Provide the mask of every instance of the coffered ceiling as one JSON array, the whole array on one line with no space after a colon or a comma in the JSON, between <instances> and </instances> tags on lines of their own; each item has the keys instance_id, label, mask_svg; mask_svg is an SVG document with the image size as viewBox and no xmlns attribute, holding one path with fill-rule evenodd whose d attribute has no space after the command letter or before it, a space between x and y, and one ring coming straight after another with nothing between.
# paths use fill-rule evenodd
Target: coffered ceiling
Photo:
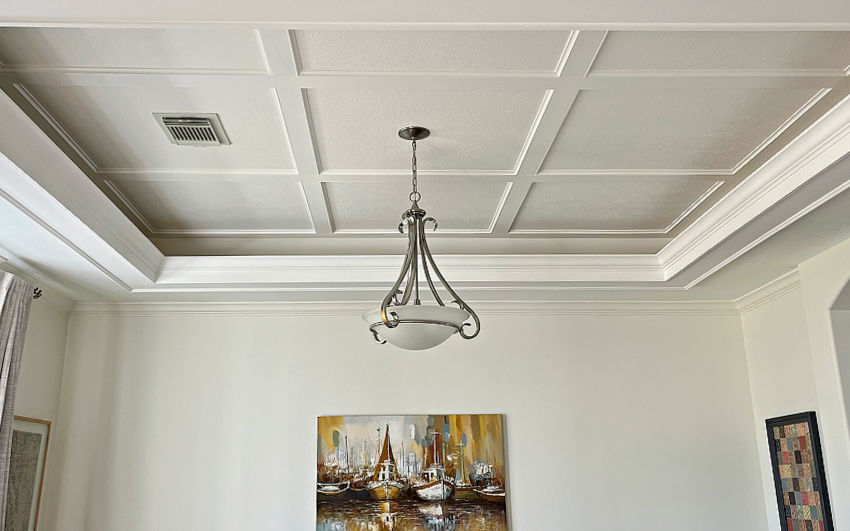
<instances>
[{"instance_id":1,"label":"coffered ceiling","mask_svg":"<svg viewBox=\"0 0 850 531\"><path fill-rule=\"evenodd\" d=\"M802 137L812 134L850 93L850 31L705 31L584 27L458 27L431 25L426 28L306 24L156 25L121 27L89 25L34 26L0 27L0 85L8 97L121 212L164 258L213 255L218 257L397 255L405 248L395 229L409 193L410 146L395 135L399 128L413 123L431 128L432 136L419 144L421 205L440 222L431 244L437 254L472 256L576 256L629 261L630 272L657 269L656 277L622 277L622 281L669 280L713 246L688 259L685 254L719 227L719 203L759 198L740 190L783 156L803 158ZM170 143L153 113L217 113L232 144L218 147L185 147ZM568 278L564 281L614 281L615 277ZM664 260L682 265L665 271ZM786 196L778 194L762 211Z\"/></svg>"},{"instance_id":2,"label":"coffered ceiling","mask_svg":"<svg viewBox=\"0 0 850 531\"><path fill-rule=\"evenodd\" d=\"M847 94L850 32L533 31L473 30L392 31L381 29L270 30L261 28L15 28L0 29L0 52L5 90L29 113L38 113L90 178L154 243L171 255L209 254L213 237L266 238L255 254L300 252L303 238L319 239L310 252L338 253L340 239L358 239L345 247L371 253L387 248L377 240L393 233L407 198L410 146L396 137L395 131L406 124L425 124L434 134L419 146L423 206L442 223L434 241L444 236L497 238L554 238L561 252L632 253L655 253L758 166L749 163L768 158ZM218 113L233 144L219 147L188 147L171 145L152 116L156 113ZM462 252L462 243L447 244L445 252Z\"/></svg>"}]
</instances>

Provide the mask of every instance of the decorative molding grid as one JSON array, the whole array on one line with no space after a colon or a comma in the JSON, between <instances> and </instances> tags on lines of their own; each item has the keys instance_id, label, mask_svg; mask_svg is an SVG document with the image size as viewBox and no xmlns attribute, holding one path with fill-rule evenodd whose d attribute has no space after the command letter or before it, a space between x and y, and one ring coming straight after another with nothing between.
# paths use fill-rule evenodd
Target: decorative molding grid
<instances>
[{"instance_id":1,"label":"decorative molding grid","mask_svg":"<svg viewBox=\"0 0 850 531\"><path fill-rule=\"evenodd\" d=\"M400 88L541 90L546 93L512 170L422 170L421 175L448 175L484 178L505 185L505 191L487 228L440 231L444 234L461 234L490 237L579 236L618 237L675 236L766 161L782 150L786 143L849 93L847 70L734 71L591 71L595 58L604 45L607 30L570 31L556 68L550 72L417 72L391 73L303 70L300 65L294 29L258 26L253 31L266 67L262 69L190 69L33 66L0 66L0 86L34 119L108 197L150 237L249 236L390 236L391 230L335 230L323 183L337 181L391 181L408 174L395 170L324 170L319 159L306 90L316 88ZM296 169L256 170L198 168L188 170L99 167L26 87L43 85L74 86L132 86L140 84L169 87L227 87L271 90L275 93L280 117ZM637 88L663 89L812 88L818 92L741 161L727 169L653 169L540 171L544 161L580 91ZM665 176L709 183L710 188L665 226L636 229L511 230L532 184L607 175L628 177ZM194 181L199 182L237 180L244 182L296 181L301 184L313 229L279 230L191 230L158 228L114 185L118 181Z\"/></svg>"},{"instance_id":2,"label":"decorative molding grid","mask_svg":"<svg viewBox=\"0 0 850 531\"><path fill-rule=\"evenodd\" d=\"M285 234L294 237L344 237L346 231L334 231L323 182L393 180L407 173L321 171L305 90L317 87L415 88L425 83L434 88L493 88L538 89L546 94L514 168L508 172L466 172L463 176L506 185L497 211L484 234L466 234L489 237L536 237L510 229L534 182L564 182L618 174L639 179L650 175L673 179L686 176L710 189L667 227L635 233L620 231L543 231L539 234L630 236L666 234L672 239L660 252L651 254L447 255L438 257L446 275L468 290L535 300L538 293L580 290L687 290L850 186L846 172L817 180L850 151L850 80L848 71L732 72L669 72L588 73L607 33L601 30L573 31L556 69L550 74L508 73L468 74L300 73L291 30L260 26L255 33L268 67L264 70L190 70L97 68L0 67L0 114L8 133L0 136L4 155L21 170L4 175L3 189L6 199L106 276L121 293L332 292L361 293L386 287L387 279L397 272L398 256L163 256L147 237L166 234L146 220L113 183L124 181L192 181L221 180L299 182L315 229ZM99 168L25 87L45 85L138 85L184 87L219 86L264 88L274 92L297 170L263 171L138 170L130 168ZM545 172L539 171L580 90L635 88L810 88L818 92L755 150L728 170L608 170ZM269 233L169 231L168 236L261 236ZM586 302L565 303L563 311L587 312ZM703 273L690 279L680 274L696 264ZM722 248L723 258L706 260L707 269L701 266L708 253ZM732 237L744 234L748 240L728 246ZM600 311L628 307L600 304ZM32 278L48 278L34 269ZM61 281L49 285L62 292ZM739 309L752 306L738 299ZM18 268L25 262L10 260Z\"/></svg>"}]
</instances>

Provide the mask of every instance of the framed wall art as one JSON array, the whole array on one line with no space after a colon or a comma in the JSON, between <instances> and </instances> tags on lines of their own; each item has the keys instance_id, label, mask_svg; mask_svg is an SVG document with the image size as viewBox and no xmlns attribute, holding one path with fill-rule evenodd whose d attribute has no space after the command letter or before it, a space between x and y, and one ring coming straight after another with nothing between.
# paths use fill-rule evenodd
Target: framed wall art
<instances>
[{"instance_id":1,"label":"framed wall art","mask_svg":"<svg viewBox=\"0 0 850 531\"><path fill-rule=\"evenodd\" d=\"M327 531L346 529L459 529L489 531L507 530L505 463L502 416L497 414L458 414L449 415L357 416L327 416L318 418L316 495L317 503L317 531Z\"/></svg>"},{"instance_id":2,"label":"framed wall art","mask_svg":"<svg viewBox=\"0 0 850 531\"><path fill-rule=\"evenodd\" d=\"M43 480L51 426L49 421L18 416L14 416L9 475L9 486L5 511L5 524L4 531L35 531L37 527Z\"/></svg>"},{"instance_id":3,"label":"framed wall art","mask_svg":"<svg viewBox=\"0 0 850 531\"><path fill-rule=\"evenodd\" d=\"M816 416L815 412L806 412L766 420L766 425L781 527L783 531L834 531Z\"/></svg>"}]
</instances>

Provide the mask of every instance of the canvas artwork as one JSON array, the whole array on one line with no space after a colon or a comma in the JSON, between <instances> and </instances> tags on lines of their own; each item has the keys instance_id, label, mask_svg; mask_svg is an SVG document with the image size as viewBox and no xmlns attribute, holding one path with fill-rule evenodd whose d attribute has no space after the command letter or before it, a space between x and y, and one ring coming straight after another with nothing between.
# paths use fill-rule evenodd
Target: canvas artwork
<instances>
[{"instance_id":1,"label":"canvas artwork","mask_svg":"<svg viewBox=\"0 0 850 531\"><path fill-rule=\"evenodd\" d=\"M4 531L33 531L37 529L39 505L44 474L44 467L50 431L50 421L17 416L14 418L12 437Z\"/></svg>"},{"instance_id":2,"label":"canvas artwork","mask_svg":"<svg viewBox=\"0 0 850 531\"><path fill-rule=\"evenodd\" d=\"M766 421L780 520L783 531L833 531L833 527L815 412L810 412L770 419Z\"/></svg>"},{"instance_id":3,"label":"canvas artwork","mask_svg":"<svg viewBox=\"0 0 850 531\"><path fill-rule=\"evenodd\" d=\"M317 444L317 530L371 530L507 530L505 464L501 414L468 415L351 416L319 417Z\"/></svg>"}]
</instances>

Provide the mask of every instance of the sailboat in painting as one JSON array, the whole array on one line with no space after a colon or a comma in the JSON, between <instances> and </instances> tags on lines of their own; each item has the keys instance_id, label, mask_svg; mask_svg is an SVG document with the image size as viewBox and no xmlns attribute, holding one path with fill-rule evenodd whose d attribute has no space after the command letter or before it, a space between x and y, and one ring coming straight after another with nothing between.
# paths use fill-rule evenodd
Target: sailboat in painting
<instances>
[{"instance_id":1,"label":"sailboat in painting","mask_svg":"<svg viewBox=\"0 0 850 531\"><path fill-rule=\"evenodd\" d=\"M505 503L505 490L499 483L497 477L497 473L493 465L481 463L477 463L478 467L477 473L473 477L473 482L478 484L479 488L474 488L474 492L482 499L490 502L499 503Z\"/></svg>"},{"instance_id":2,"label":"sailboat in painting","mask_svg":"<svg viewBox=\"0 0 850 531\"><path fill-rule=\"evenodd\" d=\"M401 495L405 486L400 480L392 450L389 435L389 426L387 426L382 450L371 479L366 485L367 490L373 499L385 501L398 499Z\"/></svg>"},{"instance_id":3,"label":"sailboat in painting","mask_svg":"<svg viewBox=\"0 0 850 531\"><path fill-rule=\"evenodd\" d=\"M346 478L344 473L340 468L338 462L333 461L331 462L326 462L317 475L317 482L316 486L318 499L330 499L341 495L348 491L350 483Z\"/></svg>"},{"instance_id":4,"label":"sailboat in painting","mask_svg":"<svg viewBox=\"0 0 850 531\"><path fill-rule=\"evenodd\" d=\"M327 499L339 496L349 490L349 483L347 480L342 482L328 483L317 482L317 493L318 499Z\"/></svg>"},{"instance_id":5,"label":"sailboat in painting","mask_svg":"<svg viewBox=\"0 0 850 531\"><path fill-rule=\"evenodd\" d=\"M437 432L432 434L432 443L426 454L425 468L421 472L420 476L411 486L411 492L418 498L425 501L444 501L450 499L454 492L455 485L453 479L447 475L444 464L445 460L441 435Z\"/></svg>"},{"instance_id":6,"label":"sailboat in painting","mask_svg":"<svg viewBox=\"0 0 850 531\"><path fill-rule=\"evenodd\" d=\"M508 531L502 417L498 415L444 415L346 416L318 417L317 426L316 464L317 468L316 531L393 531Z\"/></svg>"},{"instance_id":7,"label":"sailboat in painting","mask_svg":"<svg viewBox=\"0 0 850 531\"><path fill-rule=\"evenodd\" d=\"M470 483L465 459L464 450L467 444L467 436L464 434L458 447L459 451L456 468L455 487L455 491L454 498L464 500L473 500L479 498L474 490L475 486Z\"/></svg>"}]
</instances>

